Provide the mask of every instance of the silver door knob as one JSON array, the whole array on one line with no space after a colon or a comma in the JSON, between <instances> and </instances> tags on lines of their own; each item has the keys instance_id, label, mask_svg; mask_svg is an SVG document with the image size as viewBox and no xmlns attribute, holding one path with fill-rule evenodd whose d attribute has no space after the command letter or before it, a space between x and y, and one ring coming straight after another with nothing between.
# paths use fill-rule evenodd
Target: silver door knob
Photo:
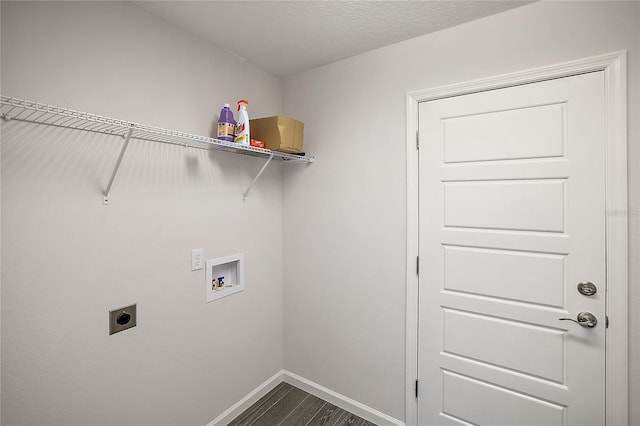
<instances>
[{"instance_id":1,"label":"silver door knob","mask_svg":"<svg viewBox=\"0 0 640 426\"><path fill-rule=\"evenodd\" d=\"M592 313L588 312L580 312L575 319L569 318L561 318L558 320L567 320L572 321L584 327L589 328L594 328L597 324L597 319Z\"/></svg>"}]
</instances>

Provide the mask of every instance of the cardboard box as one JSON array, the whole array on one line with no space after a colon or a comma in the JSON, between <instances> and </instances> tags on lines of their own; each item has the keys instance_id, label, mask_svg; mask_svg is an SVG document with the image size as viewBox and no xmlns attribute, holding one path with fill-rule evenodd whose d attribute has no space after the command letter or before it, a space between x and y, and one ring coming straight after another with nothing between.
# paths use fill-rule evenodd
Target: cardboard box
<instances>
[{"instance_id":1,"label":"cardboard box","mask_svg":"<svg viewBox=\"0 0 640 426\"><path fill-rule=\"evenodd\" d=\"M303 151L304 123L285 116L275 116L271 117L261 118L250 120L250 134L253 139L264 141L266 148L273 150L296 154L304 152Z\"/></svg>"}]
</instances>

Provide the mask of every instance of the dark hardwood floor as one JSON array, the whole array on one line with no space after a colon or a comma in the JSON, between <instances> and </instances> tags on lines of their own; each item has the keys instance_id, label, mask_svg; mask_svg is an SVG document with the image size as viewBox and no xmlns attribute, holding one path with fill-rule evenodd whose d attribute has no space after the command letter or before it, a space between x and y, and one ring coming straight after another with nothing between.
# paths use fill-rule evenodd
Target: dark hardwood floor
<instances>
[{"instance_id":1,"label":"dark hardwood floor","mask_svg":"<svg viewBox=\"0 0 640 426\"><path fill-rule=\"evenodd\" d=\"M321 426L347 425L354 426L374 426L376 425L323 400L284 382L282 382L271 391L242 413L228 425L231 426Z\"/></svg>"}]
</instances>

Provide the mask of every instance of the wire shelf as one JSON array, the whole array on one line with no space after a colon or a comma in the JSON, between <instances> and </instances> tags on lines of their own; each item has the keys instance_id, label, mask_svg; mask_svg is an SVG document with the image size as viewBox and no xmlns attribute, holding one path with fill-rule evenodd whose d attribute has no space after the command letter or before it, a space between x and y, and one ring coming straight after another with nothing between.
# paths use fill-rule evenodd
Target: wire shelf
<instances>
[{"instance_id":1,"label":"wire shelf","mask_svg":"<svg viewBox=\"0 0 640 426\"><path fill-rule=\"evenodd\" d=\"M107 117L7 96L0 95L0 117L7 121L12 120L78 130L122 137L124 142L112 173L102 198L103 204L108 205L110 192L128 146L131 139L136 139L208 150L215 149L230 151L240 154L266 158L266 161L247 189L242 194L244 199L273 159L296 162L312 163L316 160L311 157L286 153L237 144L212 138L156 127Z\"/></svg>"},{"instance_id":2,"label":"wire shelf","mask_svg":"<svg viewBox=\"0 0 640 426\"><path fill-rule=\"evenodd\" d=\"M132 128L130 138L202 149L218 149L228 151L233 151L239 154L263 157L271 157L279 160L311 163L316 160L312 157L303 156L242 145L203 136L156 127L98 115L2 95L0 99L0 116L6 120L14 120L117 136L126 137Z\"/></svg>"}]
</instances>

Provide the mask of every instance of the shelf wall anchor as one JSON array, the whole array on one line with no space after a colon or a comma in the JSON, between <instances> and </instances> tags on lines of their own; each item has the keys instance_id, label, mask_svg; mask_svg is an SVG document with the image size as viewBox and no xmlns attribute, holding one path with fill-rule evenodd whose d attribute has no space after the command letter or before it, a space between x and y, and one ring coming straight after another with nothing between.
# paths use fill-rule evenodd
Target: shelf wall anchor
<instances>
[{"instance_id":1,"label":"shelf wall anchor","mask_svg":"<svg viewBox=\"0 0 640 426\"><path fill-rule=\"evenodd\" d=\"M109 195L114 181L120 166L125 153L128 147L134 128L135 127L131 126L126 134L125 140L122 147L110 179L106 189L103 195L103 205L109 205Z\"/></svg>"},{"instance_id":2,"label":"shelf wall anchor","mask_svg":"<svg viewBox=\"0 0 640 426\"><path fill-rule=\"evenodd\" d=\"M243 192L243 201L245 201L248 193L249 193L251 189L260 177L271 161L274 157L274 156L273 152L266 161L247 189Z\"/></svg>"}]
</instances>

